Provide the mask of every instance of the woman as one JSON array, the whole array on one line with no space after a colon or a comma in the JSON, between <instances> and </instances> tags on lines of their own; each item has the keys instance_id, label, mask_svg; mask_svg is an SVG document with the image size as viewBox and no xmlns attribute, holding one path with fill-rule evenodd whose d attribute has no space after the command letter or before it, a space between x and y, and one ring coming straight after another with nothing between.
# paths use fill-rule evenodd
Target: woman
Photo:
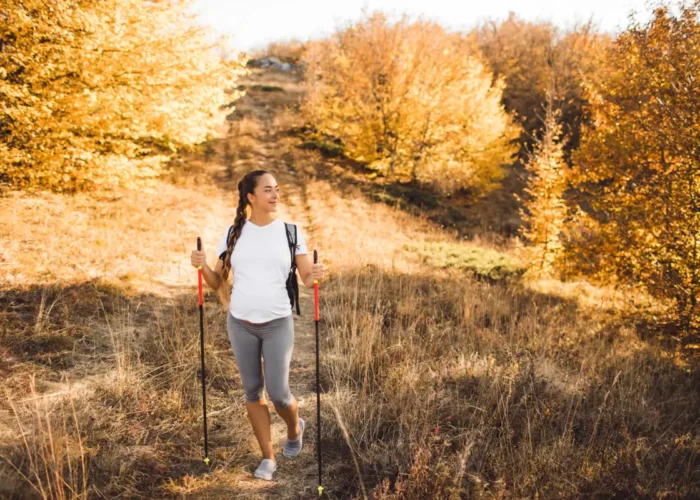
<instances>
[{"instance_id":1,"label":"woman","mask_svg":"<svg viewBox=\"0 0 700 500\"><path fill-rule=\"evenodd\" d=\"M264 458L255 472L255 477L270 480L277 466L271 440L269 411L263 395L263 367L265 385L277 412L287 424L287 438L283 447L283 455L289 457L297 456L301 450L305 421L298 417L298 404L289 389L288 378L294 339L294 324L286 283L291 267L291 256L284 222L271 216L277 210L280 196L275 177L263 170L256 170L245 175L238 185L239 202L230 239L228 229L221 239L216 251L219 258L214 269L208 268L205 251L192 251L191 265L202 267L203 278L210 287L218 292L221 300L227 309L227 329L244 389L248 415ZM297 226L297 240L296 263L302 282L310 288L324 277L324 265L310 262L302 232ZM229 270L233 270L233 288L229 295L227 278ZM246 207L251 206L250 218L246 219ZM261 367L261 353L265 363Z\"/></svg>"}]
</instances>

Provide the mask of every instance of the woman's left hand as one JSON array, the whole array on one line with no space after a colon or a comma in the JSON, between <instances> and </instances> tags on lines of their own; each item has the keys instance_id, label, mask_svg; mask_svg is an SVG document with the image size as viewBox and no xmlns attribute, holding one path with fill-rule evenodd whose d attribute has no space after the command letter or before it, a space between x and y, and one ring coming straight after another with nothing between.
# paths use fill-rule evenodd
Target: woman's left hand
<instances>
[{"instance_id":1,"label":"woman's left hand","mask_svg":"<svg viewBox=\"0 0 700 500\"><path fill-rule=\"evenodd\" d=\"M317 263L312 265L312 278L320 282L324 277L325 273L325 267L323 264Z\"/></svg>"}]
</instances>

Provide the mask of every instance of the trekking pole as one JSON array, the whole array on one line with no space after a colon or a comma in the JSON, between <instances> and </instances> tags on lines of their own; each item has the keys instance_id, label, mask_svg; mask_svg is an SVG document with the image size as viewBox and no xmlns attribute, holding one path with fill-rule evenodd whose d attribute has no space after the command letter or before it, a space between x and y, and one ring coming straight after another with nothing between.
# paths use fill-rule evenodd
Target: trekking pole
<instances>
[{"instance_id":1,"label":"trekking pole","mask_svg":"<svg viewBox=\"0 0 700 500\"><path fill-rule=\"evenodd\" d=\"M318 472L318 491L319 497L322 496L323 489L322 482L321 444L321 424L320 401L319 363L319 284L318 280L314 280L314 298L315 322L316 344L316 378L317 400L317 450ZM316 250L314 250L314 264L318 263L318 254Z\"/></svg>"},{"instance_id":2,"label":"trekking pole","mask_svg":"<svg viewBox=\"0 0 700 500\"><path fill-rule=\"evenodd\" d=\"M210 460L208 456L208 441L207 430L206 407L206 375L205 368L204 345L203 309L202 271L202 267L198 265L198 291L199 309L200 331L200 338L202 374L202 395L203 417L204 441L204 458L203 460L206 465L209 465ZM197 237L197 250L201 251L202 245L200 237Z\"/></svg>"}]
</instances>

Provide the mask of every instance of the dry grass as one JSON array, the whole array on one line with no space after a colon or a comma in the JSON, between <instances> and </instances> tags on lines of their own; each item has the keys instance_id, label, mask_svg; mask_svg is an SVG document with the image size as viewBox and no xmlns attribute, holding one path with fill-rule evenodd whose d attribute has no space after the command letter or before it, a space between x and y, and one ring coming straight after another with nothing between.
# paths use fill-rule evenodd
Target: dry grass
<instances>
[{"instance_id":1,"label":"dry grass","mask_svg":"<svg viewBox=\"0 0 700 500\"><path fill-rule=\"evenodd\" d=\"M183 284L182 276L190 270L183 268L167 257L180 256L194 243L186 238L204 229L209 218L219 214L211 214L208 207L199 203L202 196L212 196L215 191L202 187L198 193L165 184L154 190L126 190L97 199L84 194L68 198L53 194L30 197L15 193L0 200L0 236L6 244L2 245L2 270L5 283L26 285L57 282L78 282L99 277L126 283L149 285L154 283ZM155 222L162 226L163 231L152 231ZM213 238L219 235L208 233L205 237Z\"/></svg>"},{"instance_id":2,"label":"dry grass","mask_svg":"<svg viewBox=\"0 0 700 500\"><path fill-rule=\"evenodd\" d=\"M73 498L87 498L88 482L86 455L75 407L74 395L70 393L64 398L42 398L37 393L35 379L31 377L28 384L29 396L20 403L14 401L12 394L6 391L7 401L11 409L20 434L26 463L20 468L11 461L7 461L17 474L34 488L34 493L44 498L60 499Z\"/></svg>"},{"instance_id":3,"label":"dry grass","mask_svg":"<svg viewBox=\"0 0 700 500\"><path fill-rule=\"evenodd\" d=\"M0 234L2 245L0 304L0 371L8 400L0 404L0 433L3 437L0 470L0 496L54 498L112 497L149 498L162 496L165 486L174 493L185 484L190 492L197 490L188 477L197 476L205 469L200 460L202 453L198 313L192 284L197 275L189 263L189 250L195 247L194 235L201 234L208 249L215 245L228 224L233 207L222 199L227 194L212 186L217 167L199 168L182 167L177 173L182 182L162 183L155 192L124 190L110 195L62 197L50 194L30 196L15 192L0 200ZM209 394L212 459L224 463L239 461L249 448L242 409L242 393L226 336L220 334L225 315L208 295L206 321ZM210 481L199 481L199 490L208 488ZM229 473L223 479L232 484L234 476Z\"/></svg>"},{"instance_id":4,"label":"dry grass","mask_svg":"<svg viewBox=\"0 0 700 500\"><path fill-rule=\"evenodd\" d=\"M1 407L2 455L13 465L0 470L0 483L12 485L6 494L21 497L32 494L27 484L16 481L17 476L27 478L41 498L74 498L100 495L109 497L152 498L159 495L165 483L176 489L189 476L201 474L201 402L198 382L199 374L198 317L195 297L180 295L170 299L143 293L124 295L117 287L99 283L89 283L53 291L48 298L56 304L38 333L32 326L30 336L20 330L22 316L36 314L41 307L37 291L3 290L3 304L10 327L2 340L6 350L3 357L4 386L9 398ZM224 463L239 460L247 449L242 412L241 389L226 337L219 334L223 313L209 299L206 318L209 395L211 459ZM69 306L77 304L78 324L72 323L77 311ZM78 484L88 476L89 486Z\"/></svg>"},{"instance_id":5,"label":"dry grass","mask_svg":"<svg viewBox=\"0 0 700 500\"><path fill-rule=\"evenodd\" d=\"M644 340L634 322L634 308L648 299L634 291L621 292L572 283L483 282L470 277L456 266L445 266L436 258L417 262L403 247L423 247L439 238L435 231L390 209L334 192L326 183L309 182L307 191L325 256L334 269L333 280L324 289L326 371L328 403L341 415L350 438L335 428L328 439L349 446L359 458L364 483L375 484L374 498L467 498L505 495L518 497L641 496L691 497L700 493L700 474L697 408L700 403L698 368L653 339ZM358 488L354 467L347 463L343 488ZM444 234L442 242L460 245Z\"/></svg>"}]
</instances>

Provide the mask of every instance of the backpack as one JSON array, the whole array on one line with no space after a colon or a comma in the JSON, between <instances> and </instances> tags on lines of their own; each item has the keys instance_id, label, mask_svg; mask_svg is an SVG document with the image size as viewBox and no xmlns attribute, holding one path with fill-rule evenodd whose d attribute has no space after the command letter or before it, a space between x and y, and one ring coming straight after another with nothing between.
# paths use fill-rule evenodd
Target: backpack
<instances>
[{"instance_id":1,"label":"backpack","mask_svg":"<svg viewBox=\"0 0 700 500\"><path fill-rule=\"evenodd\" d=\"M296 309L297 315L300 315L299 294L299 289L297 275L296 271L297 269L295 258L298 247L297 240L297 226L285 222L285 226L287 239L290 250L291 260L291 265L290 272L286 281L286 287L292 309L296 304ZM231 226L226 240L230 239L233 226ZM225 251L218 257L222 260L225 258Z\"/></svg>"}]
</instances>

